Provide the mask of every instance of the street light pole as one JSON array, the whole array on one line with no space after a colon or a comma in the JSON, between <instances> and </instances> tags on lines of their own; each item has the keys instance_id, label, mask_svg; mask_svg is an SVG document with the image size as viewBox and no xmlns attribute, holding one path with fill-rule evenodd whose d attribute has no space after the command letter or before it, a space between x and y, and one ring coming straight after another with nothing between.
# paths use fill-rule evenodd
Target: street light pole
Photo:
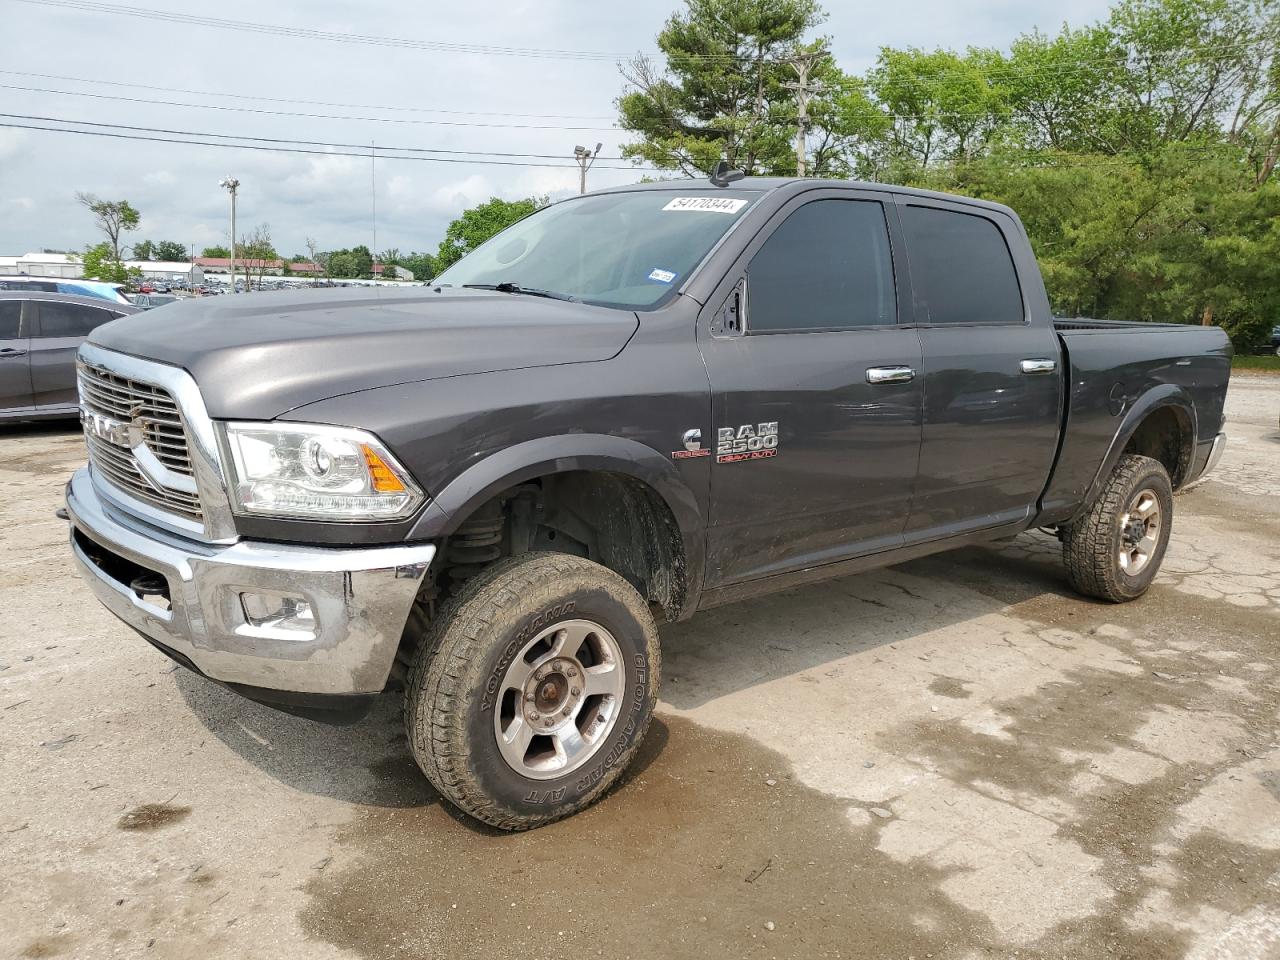
<instances>
[{"instance_id":1,"label":"street light pole","mask_svg":"<svg viewBox=\"0 0 1280 960\"><path fill-rule=\"evenodd\" d=\"M602 142L597 144L594 152L586 147L579 145L574 147L574 156L580 168L580 194L585 194L587 173L602 147Z\"/></svg>"},{"instance_id":2,"label":"street light pole","mask_svg":"<svg viewBox=\"0 0 1280 960\"><path fill-rule=\"evenodd\" d=\"M219 181L219 185L230 192L231 202L231 231L230 254L230 277L231 293L235 294L236 234L236 203L237 189L240 184L239 179L228 177Z\"/></svg>"}]
</instances>

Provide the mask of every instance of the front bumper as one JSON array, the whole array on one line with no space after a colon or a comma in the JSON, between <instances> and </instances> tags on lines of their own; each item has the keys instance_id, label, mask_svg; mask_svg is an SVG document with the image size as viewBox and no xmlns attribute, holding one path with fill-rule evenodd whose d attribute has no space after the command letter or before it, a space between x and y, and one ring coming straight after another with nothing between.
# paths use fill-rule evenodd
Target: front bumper
<instances>
[{"instance_id":1,"label":"front bumper","mask_svg":"<svg viewBox=\"0 0 1280 960\"><path fill-rule=\"evenodd\" d=\"M200 543L143 524L99 498L88 468L81 468L67 485L66 505L71 527L71 548L84 580L108 609L148 639L208 677L232 686L294 694L335 696L376 693L384 689L417 591L436 550L428 544L356 549L307 547L249 541L221 544ZM299 598L308 604L314 622L288 631L249 616L245 596Z\"/></svg>"}]
</instances>

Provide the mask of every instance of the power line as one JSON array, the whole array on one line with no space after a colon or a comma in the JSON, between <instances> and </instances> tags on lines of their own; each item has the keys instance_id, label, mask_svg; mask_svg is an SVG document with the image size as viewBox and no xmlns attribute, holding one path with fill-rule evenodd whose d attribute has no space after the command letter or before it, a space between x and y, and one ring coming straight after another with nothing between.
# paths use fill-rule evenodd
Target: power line
<instances>
[{"instance_id":1,"label":"power line","mask_svg":"<svg viewBox=\"0 0 1280 960\"><path fill-rule=\"evenodd\" d=\"M230 135L205 131L191 131L90 121L82 121L63 118L9 113L0 113L0 117L132 131L187 136L197 136L228 140L241 140L272 144L287 144L357 150L367 149L365 144L310 140L290 138L273 138L245 135ZM456 155L478 155L492 157L563 160L563 154L545 154L440 148L405 147L380 145L376 147L376 155L386 158L388 154L402 152ZM600 159L621 161L627 158L619 156L600 157Z\"/></svg>"},{"instance_id":2,"label":"power line","mask_svg":"<svg viewBox=\"0 0 1280 960\"><path fill-rule=\"evenodd\" d=\"M115 5L84 0L17 0L31 4L96 13L121 15L161 21L278 36L441 52L594 61L618 60L624 55L610 52L503 46L484 44L418 40L403 38L342 33L305 28L230 20L191 14L181 14L165 10Z\"/></svg>"},{"instance_id":3,"label":"power line","mask_svg":"<svg viewBox=\"0 0 1280 960\"><path fill-rule=\"evenodd\" d=\"M284 116L304 118L437 126L568 131L597 131L618 129L614 127L584 126L568 126L553 124L527 124L375 117L356 117L328 114L287 111L221 104L208 104L181 102L84 91L75 91L11 84L0 84L2 89L152 105L276 116Z\"/></svg>"},{"instance_id":4,"label":"power line","mask_svg":"<svg viewBox=\"0 0 1280 960\"><path fill-rule=\"evenodd\" d=\"M0 127L103 137L144 142L155 142L226 148L265 152L304 154L331 157L356 157L366 160L370 155L367 148L357 151L329 150L247 143L222 142L218 140L180 139L173 137L143 136L136 133L122 133L104 129L85 130L0 121ZM379 154L384 159L393 160L461 164L470 164L563 169L577 169L577 164L532 162L515 160L387 154ZM656 172L658 168L635 166L606 166L600 168L638 172ZM226 135L174 131L179 137L217 137ZM48 117L46 122L89 125L78 121ZM123 125L95 124L95 126L127 130L132 128ZM21 115L0 114L0 117L21 117Z\"/></svg>"},{"instance_id":5,"label":"power line","mask_svg":"<svg viewBox=\"0 0 1280 960\"><path fill-rule=\"evenodd\" d=\"M0 69L0 75L7 75L117 87L140 89L166 93L314 106L320 106L356 110L374 110L394 112L428 113L465 116L484 116L553 119L597 120L613 120L612 115L582 115L466 110L378 104L356 104L259 95L192 90L95 78L88 78L14 70Z\"/></svg>"},{"instance_id":6,"label":"power line","mask_svg":"<svg viewBox=\"0 0 1280 960\"><path fill-rule=\"evenodd\" d=\"M440 52L586 61L618 61L630 55L617 52L507 46L486 44L420 40L406 38L325 31L309 28L224 19L157 9L102 3L95 0L17 0L27 4L87 12L126 16L150 20L300 39L308 39ZM676 59L712 62L755 62L756 56L735 54L689 54L679 54ZM1243 49L1274 43L1271 38L1259 41L1245 41L1202 46L1201 50ZM1099 63L1111 62L1114 58L1107 57L1094 60ZM782 61L765 61L773 65Z\"/></svg>"},{"instance_id":7,"label":"power line","mask_svg":"<svg viewBox=\"0 0 1280 960\"><path fill-rule=\"evenodd\" d=\"M419 40L406 38L325 31L309 28L223 19L192 14L181 14L166 10L118 5L86 0L17 0L28 4L103 14L121 15L175 23L295 38L412 49L480 55L495 55L588 61L617 61L629 55L616 52L505 46L485 44ZM754 62L757 58L752 54L678 54L675 59L714 62ZM1236 50L1275 44L1271 37L1262 40L1203 45L1200 50ZM1078 62L1114 63L1113 56ZM771 60L765 63L776 64L785 61Z\"/></svg>"}]
</instances>

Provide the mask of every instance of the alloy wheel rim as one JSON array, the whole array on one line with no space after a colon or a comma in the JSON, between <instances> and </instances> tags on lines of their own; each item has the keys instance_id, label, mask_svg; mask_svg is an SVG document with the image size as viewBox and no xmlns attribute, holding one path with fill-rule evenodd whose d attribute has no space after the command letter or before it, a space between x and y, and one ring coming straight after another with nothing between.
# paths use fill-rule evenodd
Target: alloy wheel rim
<instances>
[{"instance_id":1,"label":"alloy wheel rim","mask_svg":"<svg viewBox=\"0 0 1280 960\"><path fill-rule=\"evenodd\" d=\"M542 781L563 776L587 763L601 748L616 723L625 690L625 672L621 650L614 636L600 624L590 620L576 619L555 623L530 639L512 660L495 695L494 734L503 759L518 775Z\"/></svg>"},{"instance_id":2,"label":"alloy wheel rim","mask_svg":"<svg viewBox=\"0 0 1280 960\"><path fill-rule=\"evenodd\" d=\"M1162 515L1159 500L1154 490L1145 488L1134 495L1119 521L1120 539L1118 558L1120 569L1130 576L1136 576L1148 566L1157 550L1162 532Z\"/></svg>"}]
</instances>

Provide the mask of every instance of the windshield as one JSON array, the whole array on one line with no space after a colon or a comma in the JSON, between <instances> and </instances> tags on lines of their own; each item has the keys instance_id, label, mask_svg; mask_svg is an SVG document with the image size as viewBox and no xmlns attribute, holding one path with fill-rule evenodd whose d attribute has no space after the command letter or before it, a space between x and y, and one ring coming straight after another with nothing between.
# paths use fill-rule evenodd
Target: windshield
<instances>
[{"instance_id":1,"label":"windshield","mask_svg":"<svg viewBox=\"0 0 1280 960\"><path fill-rule=\"evenodd\" d=\"M758 196L752 191L693 190L648 190L587 196L558 203L536 212L486 242L434 279L436 284L514 287L569 296L593 304L626 307L651 307L669 291L679 286Z\"/></svg>"}]
</instances>

